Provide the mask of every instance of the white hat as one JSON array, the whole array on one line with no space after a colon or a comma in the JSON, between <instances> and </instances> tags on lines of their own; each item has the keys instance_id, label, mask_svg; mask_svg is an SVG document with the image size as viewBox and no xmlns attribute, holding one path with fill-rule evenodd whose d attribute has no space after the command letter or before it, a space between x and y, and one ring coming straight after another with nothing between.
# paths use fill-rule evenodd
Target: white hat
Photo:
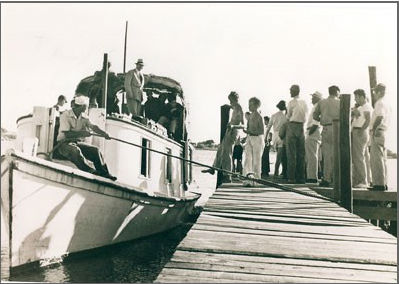
<instances>
[{"instance_id":1,"label":"white hat","mask_svg":"<svg viewBox=\"0 0 399 284\"><path fill-rule=\"evenodd\" d=\"M310 95L320 99L322 98L322 94L320 92L316 91Z\"/></svg>"},{"instance_id":2,"label":"white hat","mask_svg":"<svg viewBox=\"0 0 399 284\"><path fill-rule=\"evenodd\" d=\"M83 95L79 95L74 98L74 101L76 105L89 105L89 97Z\"/></svg>"}]
</instances>

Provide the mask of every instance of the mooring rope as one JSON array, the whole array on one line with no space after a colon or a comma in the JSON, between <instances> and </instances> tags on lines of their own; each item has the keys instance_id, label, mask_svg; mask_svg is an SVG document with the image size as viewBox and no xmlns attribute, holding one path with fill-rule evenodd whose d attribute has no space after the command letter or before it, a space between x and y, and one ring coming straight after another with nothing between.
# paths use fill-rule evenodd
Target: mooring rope
<instances>
[{"instance_id":1,"label":"mooring rope","mask_svg":"<svg viewBox=\"0 0 399 284\"><path fill-rule=\"evenodd\" d=\"M284 191L291 192L311 197L328 201L335 202L335 201L329 198L319 195L308 192L306 192L287 186L267 180L254 178L242 175L239 173L237 173L220 168L212 166L195 161L186 159L182 157L177 156L157 150L153 149L134 143L130 142L114 137L108 137L113 140L133 146L163 155L170 157L196 165L207 168L227 174L228 174L234 177L237 177L242 180L250 181L280 189ZM92 133L92 135L104 138L104 136Z\"/></svg>"}]
</instances>

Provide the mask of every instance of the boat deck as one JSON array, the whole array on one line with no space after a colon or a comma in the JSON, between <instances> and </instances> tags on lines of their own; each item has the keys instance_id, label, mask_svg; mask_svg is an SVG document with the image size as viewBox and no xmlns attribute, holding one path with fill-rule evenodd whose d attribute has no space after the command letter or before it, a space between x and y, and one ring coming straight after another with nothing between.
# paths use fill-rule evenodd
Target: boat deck
<instances>
[{"instance_id":1,"label":"boat deck","mask_svg":"<svg viewBox=\"0 0 399 284\"><path fill-rule=\"evenodd\" d=\"M173 256L160 273L155 282L226 282L320 282L324 283L333 282L351 283L372 282L397 283L397 242L396 238L332 202L270 187L245 188L236 184L227 184L217 190L209 200L197 221L177 248Z\"/></svg>"}]
</instances>

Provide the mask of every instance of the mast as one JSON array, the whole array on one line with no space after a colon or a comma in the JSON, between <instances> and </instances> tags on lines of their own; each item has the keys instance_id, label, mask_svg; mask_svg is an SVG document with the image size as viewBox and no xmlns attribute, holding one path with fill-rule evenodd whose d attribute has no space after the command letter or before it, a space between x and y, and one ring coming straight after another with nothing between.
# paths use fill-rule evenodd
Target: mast
<instances>
[{"instance_id":1,"label":"mast","mask_svg":"<svg viewBox=\"0 0 399 284\"><path fill-rule=\"evenodd\" d=\"M127 35L128 25L128 21L126 21L125 32L124 50L124 57L123 72L125 75L126 71L126 57L127 41Z\"/></svg>"},{"instance_id":2,"label":"mast","mask_svg":"<svg viewBox=\"0 0 399 284\"><path fill-rule=\"evenodd\" d=\"M128 21L126 21L125 29L125 33L124 50L124 55L123 70L123 74L126 75L126 60L127 42L127 35L128 25ZM125 113L125 114L129 114L129 112L127 108L127 104L125 102L125 93L126 93L125 91L122 95L122 99L121 110L122 114Z\"/></svg>"}]
</instances>

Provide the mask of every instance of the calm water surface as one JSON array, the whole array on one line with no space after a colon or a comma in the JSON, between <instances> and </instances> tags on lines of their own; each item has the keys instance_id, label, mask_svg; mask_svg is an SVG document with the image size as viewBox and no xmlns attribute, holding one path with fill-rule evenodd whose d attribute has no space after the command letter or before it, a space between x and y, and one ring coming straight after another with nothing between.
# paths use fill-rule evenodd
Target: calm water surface
<instances>
[{"instance_id":1,"label":"calm water surface","mask_svg":"<svg viewBox=\"0 0 399 284\"><path fill-rule=\"evenodd\" d=\"M66 260L61 264L57 264L49 267L18 271L11 272L11 280L16 281L72 282L153 282L157 277L163 267L172 256L177 246L187 233L195 220L189 220L188 222L174 229L164 233L133 241L97 250L88 254L75 256ZM199 172L204 168L193 166L194 178L197 185L196 191L201 192L203 195L199 202L203 204L212 193L216 182L215 176L206 175ZM397 181L397 160L388 160L389 177L389 183L390 187L396 189ZM215 151L196 151L194 157L196 161L211 165L215 155ZM273 173L275 154L271 153L271 170Z\"/></svg>"}]
</instances>

